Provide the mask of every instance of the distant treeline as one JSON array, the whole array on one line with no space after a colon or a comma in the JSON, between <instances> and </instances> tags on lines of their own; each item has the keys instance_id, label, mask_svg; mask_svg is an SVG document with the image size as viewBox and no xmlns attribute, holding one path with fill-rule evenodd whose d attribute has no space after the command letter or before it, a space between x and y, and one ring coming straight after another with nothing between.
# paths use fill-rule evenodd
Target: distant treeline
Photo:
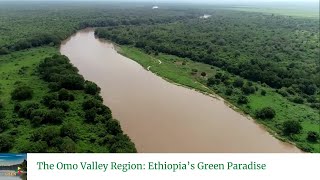
<instances>
[{"instance_id":1,"label":"distant treeline","mask_svg":"<svg viewBox=\"0 0 320 180\"><path fill-rule=\"evenodd\" d=\"M140 11L133 8L126 10L120 10L116 11L112 10L110 12L106 11L96 10L98 12L89 12L85 15L77 9L66 13L66 14L71 13L71 16L63 15L56 17L62 21L60 22L53 21L52 17L45 17L40 27L34 27L30 27L32 33L24 36L20 38L14 37L15 33L12 34L9 38L15 39L12 44L9 40L9 42L2 44L0 39L0 55L8 54L12 51L17 51L44 45L60 45L60 42L78 30L90 27L103 27L126 26L161 24L180 21L197 17L200 12L192 11L171 11L173 10L155 11L148 10ZM0 36L2 32L8 37L7 28L0 29ZM32 32L34 28L39 28L34 30L34 31L43 30L38 33ZM33 14L31 17L27 16L24 18L33 18ZM17 33L23 29L16 29ZM59 27L59 24L66 24L64 25ZM97 16L100 12L102 16ZM68 22L65 20L67 19L71 20ZM48 14L44 14L44 16L48 16ZM79 18L84 15L86 17ZM29 24L25 24L27 27ZM58 24L55 27L54 24Z\"/></svg>"},{"instance_id":2,"label":"distant treeline","mask_svg":"<svg viewBox=\"0 0 320 180\"><path fill-rule=\"evenodd\" d=\"M131 45L141 49L148 53L164 53L173 55L212 65L220 68L231 73L252 81L267 85L278 90L280 94L287 97L294 102L301 103L308 101L313 107L318 108L320 102L316 95L319 90L320 85L319 38L319 23L315 20L305 20L259 14L253 15L249 13L217 11L208 19L195 19L162 25L163 24L144 26L123 26L103 28L98 28L95 33L99 37L108 39L121 45ZM296 98L296 96L302 97L302 101Z\"/></svg>"}]
</instances>

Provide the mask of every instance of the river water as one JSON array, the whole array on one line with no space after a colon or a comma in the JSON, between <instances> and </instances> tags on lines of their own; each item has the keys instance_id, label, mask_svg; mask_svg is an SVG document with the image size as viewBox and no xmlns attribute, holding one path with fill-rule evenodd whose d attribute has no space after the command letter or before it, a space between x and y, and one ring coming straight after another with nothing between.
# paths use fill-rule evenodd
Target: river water
<instances>
[{"instance_id":1,"label":"river water","mask_svg":"<svg viewBox=\"0 0 320 180\"><path fill-rule=\"evenodd\" d=\"M146 70L136 62L118 54L113 45L107 42L94 38L94 29L86 29L78 32L62 43L60 50L62 54L68 56L72 63L78 68L80 72L86 79L97 83L102 88L102 95L105 104L111 108L114 117L119 120L125 133L128 134L135 144L138 152L300 152L300 150L290 144L279 141L271 135L262 127L250 119L233 110L221 100L216 99L186 88L169 83L151 72Z\"/></svg>"}]
</instances>

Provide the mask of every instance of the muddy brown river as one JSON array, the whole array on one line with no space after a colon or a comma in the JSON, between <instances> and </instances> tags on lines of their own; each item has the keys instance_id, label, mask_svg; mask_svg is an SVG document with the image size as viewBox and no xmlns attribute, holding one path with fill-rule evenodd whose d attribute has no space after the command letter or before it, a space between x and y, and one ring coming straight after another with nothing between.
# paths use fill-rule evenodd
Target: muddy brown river
<instances>
[{"instance_id":1,"label":"muddy brown river","mask_svg":"<svg viewBox=\"0 0 320 180\"><path fill-rule=\"evenodd\" d=\"M294 146L280 141L272 136L262 127L249 118L242 115L226 105L223 101L203 94L196 91L172 84L155 75L151 72L146 70L136 62L117 53L113 45L104 41L94 38L94 29L86 29L78 32L62 43L60 51L64 55L68 56L73 64L78 68L80 72L86 79L97 83L102 88L102 95L105 104L111 108L114 117L119 120L125 133L129 135L132 140L135 144L138 152L301 152Z\"/></svg>"}]
</instances>

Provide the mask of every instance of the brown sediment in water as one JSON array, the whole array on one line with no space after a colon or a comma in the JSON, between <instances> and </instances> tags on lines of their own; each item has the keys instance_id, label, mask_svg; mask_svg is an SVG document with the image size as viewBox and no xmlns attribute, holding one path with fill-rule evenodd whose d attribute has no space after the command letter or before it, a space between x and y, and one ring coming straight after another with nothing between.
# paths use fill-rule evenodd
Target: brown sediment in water
<instances>
[{"instance_id":1,"label":"brown sediment in water","mask_svg":"<svg viewBox=\"0 0 320 180\"><path fill-rule=\"evenodd\" d=\"M148 71L134 61L127 58L119 54L111 43L99 40L95 38L93 29L87 29L78 32L62 43L60 50L62 54L66 55L86 79L96 82L102 88L102 96L106 105L110 107L115 118L119 120L125 133L127 133L136 145L139 152L302 152L293 145L281 141L269 134L263 127L252 120L229 107L223 100L214 98L203 94L193 90L170 83Z\"/></svg>"}]
</instances>

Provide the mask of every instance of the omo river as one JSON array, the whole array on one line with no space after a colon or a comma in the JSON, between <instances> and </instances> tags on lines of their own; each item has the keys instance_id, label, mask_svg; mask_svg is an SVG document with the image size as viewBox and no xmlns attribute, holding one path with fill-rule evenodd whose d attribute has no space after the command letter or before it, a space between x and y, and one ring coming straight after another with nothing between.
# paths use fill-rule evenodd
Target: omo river
<instances>
[{"instance_id":1,"label":"omo river","mask_svg":"<svg viewBox=\"0 0 320 180\"><path fill-rule=\"evenodd\" d=\"M262 127L251 119L230 108L224 101L211 97L190 89L172 84L161 78L151 72L146 70L136 62L117 53L117 52L112 44L95 38L93 29L86 29L78 32L62 43L60 50L61 54L66 55L85 78L98 84L102 88L101 94L104 100L104 104L111 108L114 118L119 120L125 133L129 135L132 140L135 144L138 152L301 152L296 147L290 144L282 142L272 136Z\"/></svg>"}]
</instances>

